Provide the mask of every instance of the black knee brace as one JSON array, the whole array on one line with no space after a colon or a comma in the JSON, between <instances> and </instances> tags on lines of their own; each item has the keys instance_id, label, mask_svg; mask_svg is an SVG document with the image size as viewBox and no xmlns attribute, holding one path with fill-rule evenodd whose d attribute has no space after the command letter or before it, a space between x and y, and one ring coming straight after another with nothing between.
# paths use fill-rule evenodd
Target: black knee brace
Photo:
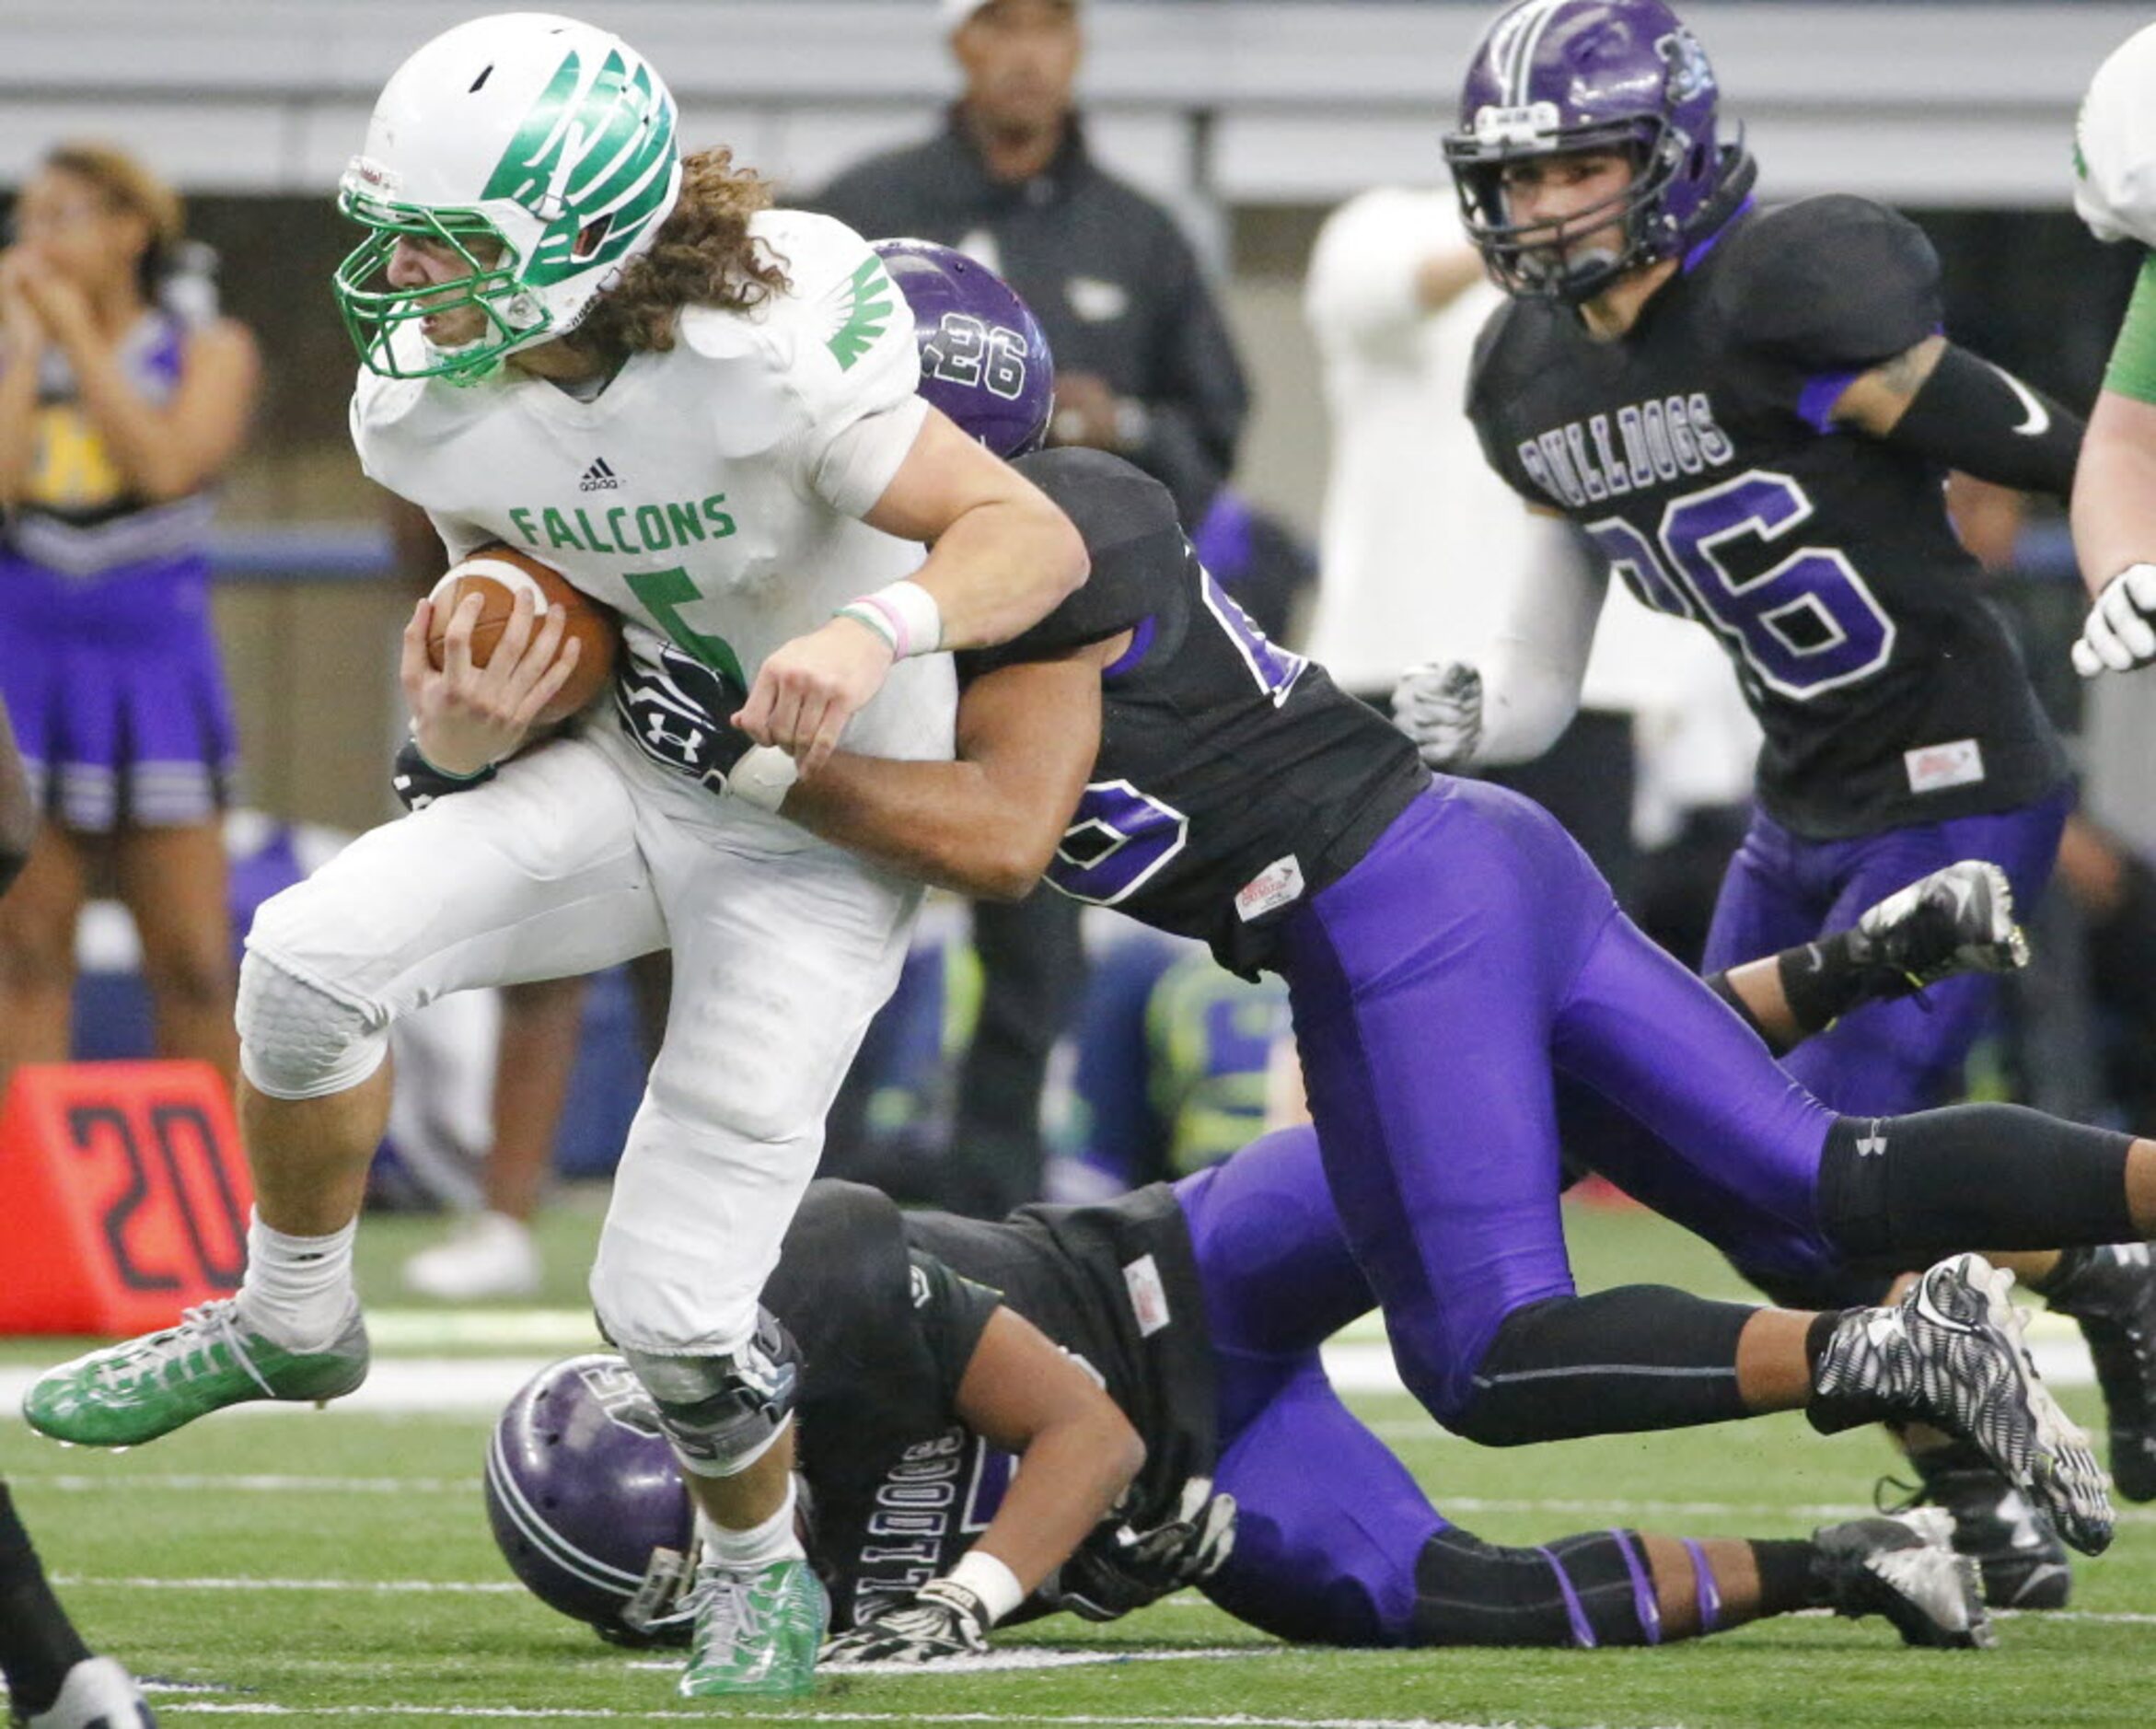
<instances>
[{"instance_id":1,"label":"black knee brace","mask_svg":"<svg viewBox=\"0 0 2156 1729\"><path fill-rule=\"evenodd\" d=\"M758 1329L748 1343L731 1354L674 1355L621 1348L630 1366L652 1398L661 1428L690 1472L707 1477L729 1477L751 1466L780 1434L797 1399L801 1355L793 1337L777 1317L759 1305Z\"/></svg>"},{"instance_id":2,"label":"black knee brace","mask_svg":"<svg viewBox=\"0 0 2156 1729\"><path fill-rule=\"evenodd\" d=\"M1411 1619L1409 1643L1419 1646L1559 1646L1638 1645L1660 1643L1660 1625L1650 1569L1635 1532L1611 1530L1570 1537L1540 1549L1492 1546L1462 1530L1447 1528L1430 1538L1417 1562L1417 1600Z\"/></svg>"},{"instance_id":3,"label":"black knee brace","mask_svg":"<svg viewBox=\"0 0 2156 1729\"><path fill-rule=\"evenodd\" d=\"M1443 1417L1448 1429L1485 1445L1510 1445L1600 1433L1643 1431L1727 1421L1745 1414L1734 1375L1737 1336L1754 1311L1749 1306L1708 1301L1671 1288L1640 1285L1534 1304L1505 1316L1478 1364L1466 1407Z\"/></svg>"},{"instance_id":4,"label":"black knee brace","mask_svg":"<svg viewBox=\"0 0 2156 1729\"><path fill-rule=\"evenodd\" d=\"M1820 1224L1845 1256L1930 1258L1967 1249L2049 1248L2136 1240L2138 1236L2126 1201L2125 1168L2130 1136L2060 1120L2023 1108L2002 1105L1965 1105L1884 1119L1841 1118L1831 1128L1822 1155L1818 1189Z\"/></svg>"}]
</instances>

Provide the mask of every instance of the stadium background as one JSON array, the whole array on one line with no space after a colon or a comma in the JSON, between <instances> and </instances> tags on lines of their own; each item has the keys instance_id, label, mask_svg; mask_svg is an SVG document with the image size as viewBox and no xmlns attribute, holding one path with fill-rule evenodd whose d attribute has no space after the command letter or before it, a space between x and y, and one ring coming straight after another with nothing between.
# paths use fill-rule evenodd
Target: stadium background
<instances>
[{"instance_id":1,"label":"stadium background","mask_svg":"<svg viewBox=\"0 0 2156 1729\"><path fill-rule=\"evenodd\" d=\"M221 515L218 615L239 705L249 802L281 821L361 829L388 814L383 766L398 724L393 644L410 598L394 579L378 506L343 437L352 355L328 296L329 270L351 243L328 198L381 81L412 43L480 8L467 0L0 0L0 202L55 138L106 136L142 151L189 195L192 231L220 252L225 302L259 333L268 363L266 408ZM27 1443L11 1421L0 1448L87 1622L149 1672L179 1677L157 1702L177 1722L236 1711L321 1719L671 1718L667 1689L508 1593L476 1514L478 1407L233 1422L93 1471ZM1779 1627L1687 1653L1451 1656L1443 1663L1284 1654L1184 1600L1104 1633L1053 1624L1029 1648L1081 1655L1103 1636L1164 1661L1061 1677L863 1683L806 1713L897 1721L1421 1723L1434 1719L1706 1723L2141 1723L2156 1580L2146 1513L2128 1513L2118 1554L2091 1573L2073 1619L2013 1623L1994 1658L1909 1657L1868 1628ZM2092 244L2065 208L2071 110L2092 69L2149 11L2113 4L1754 4L1687 6L1777 198L1832 189L1884 197L1920 217L1946 254L1953 331L2077 403L2091 393L2135 261ZM1082 98L1099 155L1177 211L1217 271L1257 396L1237 482L1307 533L1315 528L1327 454L1315 365L1297 304L1311 240L1326 210L1366 184L1433 182L1456 73L1489 7L1420 0L1091 0ZM955 84L930 0L583 0L572 9L635 40L669 75L692 144L723 141L786 186L815 187L840 165L925 131ZM1679 1521L1699 1532L1799 1528L1861 1505L1878 1453L1836 1463L1792 1421L1760 1425L1758 1449L1608 1441L1498 1456L1441 1441L1403 1400L1363 1405L1485 1535L1523 1541L1599 1521ZM576 1259L595 1225L588 1201L549 1220L549 1282L535 1308L466 1328L387 1317L387 1356L420 1350L478 1389L511 1349L546 1353L583 1343ZM1582 1226L1585 1283L1673 1277L1738 1295L1717 1262L1630 1218ZM2026 540L2027 609L2038 622L2078 611L2059 524L2038 518ZM388 1291L418 1226L390 1220L367 1225L367 1289ZM0 1346L0 1380L64 1355L64 1340Z\"/></svg>"}]
</instances>

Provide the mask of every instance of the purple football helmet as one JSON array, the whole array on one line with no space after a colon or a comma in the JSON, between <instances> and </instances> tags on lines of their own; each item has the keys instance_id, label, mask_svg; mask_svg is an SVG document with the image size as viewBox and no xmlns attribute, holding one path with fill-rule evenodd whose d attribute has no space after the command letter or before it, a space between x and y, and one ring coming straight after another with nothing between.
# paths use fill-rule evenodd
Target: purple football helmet
<instances>
[{"instance_id":1,"label":"purple football helmet","mask_svg":"<svg viewBox=\"0 0 2156 1729\"><path fill-rule=\"evenodd\" d=\"M1523 0L1493 21L1475 53L1463 87L1458 129L1443 140L1469 235L1500 283L1512 294L1583 300L1635 265L1682 253L1698 238L1740 152L1725 157L1716 137L1717 85L1699 42L1662 0ZM1635 171L1625 194L1561 222L1513 223L1502 187L1505 166L1524 158L1614 148L1630 155ZM1626 238L1620 251L1578 256L1576 239L1621 219ZM1560 260L1560 246L1574 241L1574 256Z\"/></svg>"},{"instance_id":2,"label":"purple football helmet","mask_svg":"<svg viewBox=\"0 0 2156 1729\"><path fill-rule=\"evenodd\" d=\"M661 1433L650 1398L620 1356L600 1352L567 1359L542 1371L515 1396L495 1425L485 1465L485 1499L493 1537L515 1574L541 1600L566 1616L586 1622L610 1642L632 1645L687 1642L690 1632L685 1620L654 1627L672 1607L692 1572L692 1508L671 1447Z\"/></svg>"},{"instance_id":3,"label":"purple football helmet","mask_svg":"<svg viewBox=\"0 0 2156 1729\"><path fill-rule=\"evenodd\" d=\"M1037 448L1044 441L1053 406L1054 370L1048 342L1029 308L1000 277L974 260L950 248L917 239L897 238L875 241L874 248L908 301L915 322L921 362L920 394L996 455L1008 459Z\"/></svg>"}]
</instances>

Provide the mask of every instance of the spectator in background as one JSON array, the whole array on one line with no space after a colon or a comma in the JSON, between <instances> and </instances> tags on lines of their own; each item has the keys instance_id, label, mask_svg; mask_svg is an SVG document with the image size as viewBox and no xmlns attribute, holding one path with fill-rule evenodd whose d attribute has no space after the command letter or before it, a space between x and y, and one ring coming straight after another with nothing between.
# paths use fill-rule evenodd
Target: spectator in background
<instances>
[{"instance_id":1,"label":"spectator in background","mask_svg":"<svg viewBox=\"0 0 2156 1729\"><path fill-rule=\"evenodd\" d=\"M1248 402L1241 366L1192 249L1165 208L1100 168L1087 150L1072 92L1083 49L1079 0L941 0L941 15L965 84L940 135L859 164L806 202L866 234L914 237L957 248L1000 273L1036 314L1056 359L1057 390L1049 442L1113 450L1167 484L1192 531L1204 522L1232 468ZM947 1209L991 1219L1039 1195L1043 1164L1040 1102L1049 1050L1073 1013L1085 978L1076 904L1039 889L1022 903L974 907L974 935L985 979L977 1032L961 1066L947 1189L937 1198ZM859 1155L860 1085L848 1084L826 1144L832 1169Z\"/></svg>"},{"instance_id":2,"label":"spectator in background","mask_svg":"<svg viewBox=\"0 0 2156 1729\"><path fill-rule=\"evenodd\" d=\"M807 202L869 235L911 236L958 248L1001 274L1037 317L1057 360L1057 410L1049 441L1115 450L1168 485L1185 524L1200 524L1232 468L1248 402L1242 367L1192 249L1165 208L1099 168L1087 149L1072 91L1083 49L1079 0L941 0L941 12L965 85L939 136L856 165Z\"/></svg>"},{"instance_id":3,"label":"spectator in background","mask_svg":"<svg viewBox=\"0 0 2156 1729\"><path fill-rule=\"evenodd\" d=\"M66 1060L77 917L99 873L108 872L139 928L161 1055L206 1059L229 1076L237 1062L226 859L218 823L234 764L235 735L210 620L206 540L214 482L238 454L260 388L256 345L243 327L208 312L174 278L185 248L180 200L135 159L106 145L69 144L52 152L19 194L0 270L0 497L9 518L0 548L0 684L26 759L33 798L48 817L17 888L0 908L0 1085L17 1062Z\"/></svg>"},{"instance_id":4,"label":"spectator in background","mask_svg":"<svg viewBox=\"0 0 2156 1729\"><path fill-rule=\"evenodd\" d=\"M1563 524L1532 516L1489 470L1464 406L1475 337L1502 299L1464 232L1451 190L1377 188L1348 200L1327 219L1314 249L1304 288L1304 313L1321 361L1332 439L1310 652L1344 688L1385 712L1402 667L1425 656L1468 660L1501 630L1515 587L1533 569L1576 563L1581 555ZM1634 713L1669 686L1671 667L1698 655L1682 628L1654 618L1627 596L1611 598L1580 714L1550 756L1488 776L1544 804L1576 836L1629 905L1637 876L1633 841Z\"/></svg>"}]
</instances>

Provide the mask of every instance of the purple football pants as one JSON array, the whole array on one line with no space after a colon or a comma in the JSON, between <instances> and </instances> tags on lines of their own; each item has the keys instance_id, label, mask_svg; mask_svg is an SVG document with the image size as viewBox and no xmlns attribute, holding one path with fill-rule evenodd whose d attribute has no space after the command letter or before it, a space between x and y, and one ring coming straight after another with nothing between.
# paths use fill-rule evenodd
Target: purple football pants
<instances>
[{"instance_id":1,"label":"purple football pants","mask_svg":"<svg viewBox=\"0 0 2156 1729\"><path fill-rule=\"evenodd\" d=\"M2037 802L2001 813L1907 827L1845 841L1805 841L1763 814L1756 814L1722 884L1706 947L1704 966L1710 972L1782 950L1850 925L1871 905L1927 874L1962 859L1987 859L2005 871L2023 919L2033 911L2051 874L2072 794L2065 789ZM2000 983L1994 976L1967 975L1929 987L1922 997L1865 1004L1784 1059L1784 1065L1819 1098L1843 1115L1899 1115L1950 1103L1959 1095L1964 1060L1996 1007Z\"/></svg>"},{"instance_id":2,"label":"purple football pants","mask_svg":"<svg viewBox=\"0 0 2156 1729\"><path fill-rule=\"evenodd\" d=\"M1397 1644L1408 1640L1416 1601L1416 1567L1422 1547L1445 1523L1399 1460L1344 1407L1323 1375L1319 1342L1374 1305L1333 1207L1314 1131L1305 1126L1273 1133L1177 1185L1199 1268L1215 1368L1221 1451L1214 1485L1237 1500L1237 1535L1230 1560L1202 1588L1208 1596L1247 1623L1293 1641L1352 1645Z\"/></svg>"},{"instance_id":3,"label":"purple football pants","mask_svg":"<svg viewBox=\"0 0 2156 1729\"><path fill-rule=\"evenodd\" d=\"M1600 1095L1643 1126L1628 1175L1642 1200L1734 1255L1794 1270L1834 1262L1815 1217L1820 1154L1834 1116L1785 1073L1738 1015L1627 921L1587 857L1547 812L1501 788L1439 777L1359 863L1284 923L1280 952L1328 1188L1348 1241L1386 1314L1403 1381L1441 1421L1467 1406L1476 1369L1501 1320L1517 1307L1574 1293L1559 1218L1558 1073Z\"/></svg>"}]
</instances>

